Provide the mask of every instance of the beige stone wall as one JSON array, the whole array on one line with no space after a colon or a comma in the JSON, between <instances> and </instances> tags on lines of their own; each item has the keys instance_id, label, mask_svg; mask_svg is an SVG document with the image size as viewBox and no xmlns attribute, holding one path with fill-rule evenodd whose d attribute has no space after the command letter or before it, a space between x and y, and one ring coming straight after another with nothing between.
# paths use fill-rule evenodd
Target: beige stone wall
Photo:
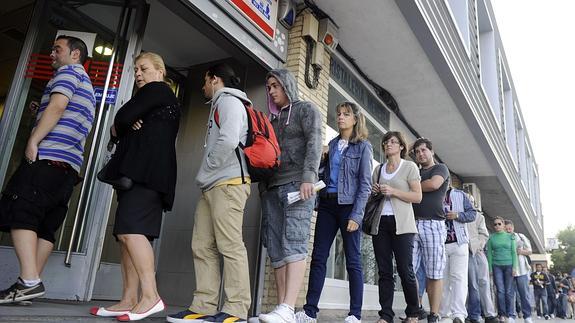
<instances>
[{"instance_id":1,"label":"beige stone wall","mask_svg":"<svg viewBox=\"0 0 575 323\"><path fill-rule=\"evenodd\" d=\"M306 86L305 79L305 61L307 45L302 35L303 23L303 17L309 10L304 10L297 18L295 24L289 32L288 47L288 58L285 67L293 73L297 80L300 99L313 102L319 109L323 116L323 120L322 135L325 136L325 126L327 122L329 76L330 54L326 49L324 56L323 68L320 75L319 84L316 89L311 89ZM272 310L277 304L277 296L273 271L268 257L266 260L266 268L264 282L264 289L262 299L262 312L266 312ZM300 292L296 306L301 307L304 303L307 290L307 283L309 275L309 267L314 235L315 219L315 213L312 222L312 227L309 245L309 256L307 261L306 274L302 288Z\"/></svg>"}]
</instances>

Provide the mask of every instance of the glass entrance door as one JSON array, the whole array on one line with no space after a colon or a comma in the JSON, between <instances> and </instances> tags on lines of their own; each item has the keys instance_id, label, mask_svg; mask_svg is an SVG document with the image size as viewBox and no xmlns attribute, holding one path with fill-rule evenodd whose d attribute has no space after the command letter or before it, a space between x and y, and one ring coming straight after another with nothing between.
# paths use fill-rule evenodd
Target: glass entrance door
<instances>
[{"instance_id":1,"label":"glass entrance door","mask_svg":"<svg viewBox=\"0 0 575 323\"><path fill-rule=\"evenodd\" d=\"M4 187L22 159L26 143L35 119L35 112L28 108L31 102L39 100L48 81L53 73L49 56L52 44L57 35L64 34L82 38L88 46L89 59L84 66L92 81L98 101L94 123L85 147L84 162L80 175L83 179L75 188L64 225L57 233L55 247L42 276L47 289L47 298L90 300L103 242L103 235L112 196L111 188L96 181L95 174L102 164L104 148L107 144L109 123L115 109L120 107L124 100L132 95L133 74L124 70L124 64L131 61L135 51L139 50L139 32L145 21L147 4L142 0L77 1L73 0L41 0L36 3L20 57L0 120L0 184ZM4 268L0 276L0 286L6 286L15 280L18 274L18 264L12 248L10 234L0 232L0 268Z\"/></svg>"}]
</instances>

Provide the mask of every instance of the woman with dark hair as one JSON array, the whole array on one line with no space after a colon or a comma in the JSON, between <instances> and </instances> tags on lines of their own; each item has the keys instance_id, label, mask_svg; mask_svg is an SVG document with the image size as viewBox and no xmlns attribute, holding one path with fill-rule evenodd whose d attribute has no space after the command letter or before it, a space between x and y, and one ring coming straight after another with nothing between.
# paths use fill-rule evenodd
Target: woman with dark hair
<instances>
[{"instance_id":1,"label":"woman with dark hair","mask_svg":"<svg viewBox=\"0 0 575 323\"><path fill-rule=\"evenodd\" d=\"M407 306L405 312L407 316L406 322L417 322L419 313L419 303L417 286L412 261L412 255L414 244L414 237L417 232L412 203L419 203L422 198L419 169L415 163L404 159L407 153L408 146L401 132L391 131L385 134L381 142L386 158L385 162L376 168L372 176L372 194L385 194L378 208L379 217L375 217L371 227L378 228L377 235L373 236L372 241L378 268L378 277L379 301L381 306L379 323L392 323L395 314L392 309L394 296L393 258L395 257L397 270L400 277Z\"/></svg>"},{"instance_id":2,"label":"woman with dark hair","mask_svg":"<svg viewBox=\"0 0 575 323\"><path fill-rule=\"evenodd\" d=\"M488 262L497 291L497 305L499 320L501 322L505 321L514 322L516 314L514 304L515 303L513 278L518 266L518 259L517 257L515 235L505 232L504 219L498 216L496 216L493 222L495 232L491 234L486 246Z\"/></svg>"},{"instance_id":3,"label":"woman with dark hair","mask_svg":"<svg viewBox=\"0 0 575 323\"><path fill-rule=\"evenodd\" d=\"M363 292L363 280L360 245L362 232L358 229L362 221L364 211L370 191L371 183L370 177L372 166L372 147L367 139L368 133L364 116L356 105L350 102L343 102L337 106L337 122L339 130L339 135L330 141L328 155L323 161L324 169L324 180L327 186L319 194L319 206L315 229L315 234L307 296L303 311L296 313L296 322L315 322L319 310L318 305L326 274L326 264L330 249L337 232L342 234L347 273L349 278L350 310L345 322L360 322Z\"/></svg>"},{"instance_id":4,"label":"woman with dark hair","mask_svg":"<svg viewBox=\"0 0 575 323\"><path fill-rule=\"evenodd\" d=\"M158 54L147 52L136 57L134 64L135 79L138 90L131 100L119 109L115 117L111 132L118 144L116 152L109 165L107 177L122 176L129 178L133 183L132 187L126 190L117 190L118 203L113 233L121 245L121 264L123 283L123 291L120 303L107 307L93 307L90 313L97 316L116 317L120 321L129 321L140 320L153 314L164 310L165 306L160 297L156 288L154 255L151 243L160 233L163 211L172 209L176 180L176 160L175 141L179 126L180 106L177 98L165 80L166 71L163 59Z\"/></svg>"}]
</instances>

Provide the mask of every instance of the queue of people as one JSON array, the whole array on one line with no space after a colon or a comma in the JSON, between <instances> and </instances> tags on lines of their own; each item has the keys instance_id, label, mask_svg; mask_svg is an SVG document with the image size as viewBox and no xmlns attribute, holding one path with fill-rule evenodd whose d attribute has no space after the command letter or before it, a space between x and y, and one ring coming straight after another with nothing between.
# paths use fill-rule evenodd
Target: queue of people
<instances>
[{"instance_id":1,"label":"queue of people","mask_svg":"<svg viewBox=\"0 0 575 323\"><path fill-rule=\"evenodd\" d=\"M322 154L322 115L313 103L299 99L296 79L287 69L270 70L265 80L271 122L281 151L279 168L258 186L262 205L262 243L267 249L276 282L277 305L271 312L259 314L259 322L317 322L318 305L326 275L326 262L337 231L342 237L349 283L350 308L345 323L362 322L363 276L361 257L361 227L367 202L372 196L382 195L372 222L372 242L378 269L379 323L391 323L394 319L394 258L406 303L404 322L415 322L425 317L431 323L446 319L458 322L514 322L518 311L526 322L532 322L529 283L533 285L537 316L574 316L569 297L574 285L569 277L552 278L539 264L532 273L530 263L531 245L526 236L515 232L512 222L496 216L492 221L494 233L489 235L482 212L474 208L472 197L451 186L449 168L435 161L432 140L420 137L410 146L400 131L388 131L379 143L385 154L385 162L373 168L373 150L363 113L352 101L336 105L338 134ZM144 52L133 61L137 93L118 111L110 131L117 148L105 176L129 178L130 186L116 187L118 202L113 232L120 246L123 289L121 300L112 306L91 308L92 315L132 322L166 310L156 286L152 241L160 236L163 212L173 208L177 172L175 142L179 126L180 106L166 79L166 69L161 55ZM40 274L54 245L54 233L63 223L71 193L83 161L82 150L94 118L95 100L93 88L82 64L87 56L86 45L76 37L58 36L50 53L56 73L47 85L21 165L9 181L0 203L0 229L11 232L20 267L20 276L13 286L0 292L0 304L26 301L45 294ZM244 107L252 102L239 87L241 83L233 69L224 63L206 69L202 91L211 104L204 153L196 181L202 192L195 213L192 246L196 285L190 308L167 316L167 322L246 322L251 302L247 252L243 243L242 224L246 202L251 193L248 162L241 148L248 140L250 123ZM320 166L326 187L318 192L317 217L306 300L302 310L295 312L297 298L304 281L309 238ZM426 289L431 311L424 315L420 292ZM301 199L293 204L288 199L289 192L299 192ZM490 275L496 287L496 297L493 303Z\"/></svg>"}]
</instances>

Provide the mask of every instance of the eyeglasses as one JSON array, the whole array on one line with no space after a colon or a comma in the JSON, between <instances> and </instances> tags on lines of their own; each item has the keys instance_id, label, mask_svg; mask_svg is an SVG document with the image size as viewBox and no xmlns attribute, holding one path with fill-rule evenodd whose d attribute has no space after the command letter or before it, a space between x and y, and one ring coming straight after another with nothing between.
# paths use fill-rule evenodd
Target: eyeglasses
<instances>
[{"instance_id":1,"label":"eyeglasses","mask_svg":"<svg viewBox=\"0 0 575 323\"><path fill-rule=\"evenodd\" d=\"M383 142L383 145L389 145L400 144L400 142L395 140L387 140Z\"/></svg>"},{"instance_id":2,"label":"eyeglasses","mask_svg":"<svg viewBox=\"0 0 575 323\"><path fill-rule=\"evenodd\" d=\"M493 226L500 226L504 223L498 222L493 224L495 225Z\"/></svg>"}]
</instances>

